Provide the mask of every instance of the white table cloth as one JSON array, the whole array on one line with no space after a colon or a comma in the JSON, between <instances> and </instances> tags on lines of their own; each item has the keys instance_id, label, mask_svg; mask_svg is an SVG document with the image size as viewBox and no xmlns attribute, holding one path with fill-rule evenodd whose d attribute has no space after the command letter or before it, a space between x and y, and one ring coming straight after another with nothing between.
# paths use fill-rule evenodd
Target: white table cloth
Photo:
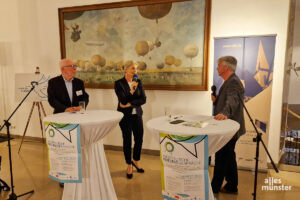
<instances>
[{"instance_id":1,"label":"white table cloth","mask_svg":"<svg viewBox=\"0 0 300 200\"><path fill-rule=\"evenodd\" d=\"M160 140L160 133L183 136L202 135L208 135L208 154L211 155L213 154L223 147L233 136L236 133L240 126L238 123L232 120L221 120L223 121L214 120L212 116L190 115L178 115L176 116L172 116L172 120L171 118L165 116L152 119L147 122L146 125L159 144ZM197 122L201 121L203 123L207 123L207 125L202 128L196 127L184 126L183 123L177 124L170 124L170 121L173 121L177 119L183 120L187 122ZM208 180L209 186L209 199L214 199L211 187L210 180Z\"/></svg>"},{"instance_id":2,"label":"white table cloth","mask_svg":"<svg viewBox=\"0 0 300 200\"><path fill-rule=\"evenodd\" d=\"M112 182L104 150L103 144L101 139L106 135L116 126L123 116L120 112L108 110L92 110L87 112L86 110L84 114L76 113L62 113L50 115L44 118L43 122L67 123L76 124L80 124L81 132L80 138L82 151L82 183L65 183L62 200L117 200L117 198Z\"/></svg>"},{"instance_id":3,"label":"white table cloth","mask_svg":"<svg viewBox=\"0 0 300 200\"><path fill-rule=\"evenodd\" d=\"M185 136L194 135L208 135L209 141L209 155L213 154L223 147L233 136L236 133L240 126L237 122L229 119L220 121L218 120L214 120L212 116L192 115L177 115L172 117L173 119L176 118L186 121L194 122L201 121L209 124L202 128L184 126L183 123L177 124L170 124L169 121L170 121L169 117L164 116L155 118L148 121L146 125L152 134L157 140L159 143L159 133L164 133L176 135L187 135Z\"/></svg>"}]
</instances>

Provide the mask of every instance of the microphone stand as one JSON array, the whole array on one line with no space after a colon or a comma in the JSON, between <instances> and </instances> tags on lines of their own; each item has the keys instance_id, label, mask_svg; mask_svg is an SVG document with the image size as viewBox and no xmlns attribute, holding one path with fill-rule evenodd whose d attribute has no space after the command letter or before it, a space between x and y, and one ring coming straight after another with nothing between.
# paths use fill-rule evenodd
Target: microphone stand
<instances>
[{"instance_id":1,"label":"microphone stand","mask_svg":"<svg viewBox=\"0 0 300 200\"><path fill-rule=\"evenodd\" d=\"M258 170L259 152L259 147L260 141L263 146L270 160L274 170L275 170L277 174L279 172L278 169L275 164L262 139L262 133L259 132L256 127L246 107L242 98L238 95L241 102L249 118L251 123L255 130L255 131L257 134L255 138L253 138L253 142L256 142L256 154L255 161L256 159L255 166L255 171L254 188L254 192L252 193L253 197L253 200L256 200L257 192L257 182Z\"/></svg>"},{"instance_id":2,"label":"microphone stand","mask_svg":"<svg viewBox=\"0 0 300 200\"><path fill-rule=\"evenodd\" d=\"M10 195L9 196L8 200L17 200L17 198L31 193L34 193L34 190L32 190L28 192L24 193L20 195L16 195L14 192L13 174L12 165L11 147L10 140L11 140L9 127L10 127L11 123L10 125L9 121L14 114L22 104L28 96L34 89L37 84L38 86L38 83L36 82L31 82L31 86L32 86L30 90L27 94L23 99L12 113L8 119L6 120L4 120L4 125L0 128L0 132L6 125L7 131L9 154L9 158L10 170L11 186L11 190L12 190Z\"/></svg>"},{"instance_id":3,"label":"microphone stand","mask_svg":"<svg viewBox=\"0 0 300 200\"><path fill-rule=\"evenodd\" d=\"M4 180L0 179L0 195L3 189L3 191L9 191L10 189L10 188L6 182ZM1 168L1 159L2 159L0 155L0 170Z\"/></svg>"}]
</instances>

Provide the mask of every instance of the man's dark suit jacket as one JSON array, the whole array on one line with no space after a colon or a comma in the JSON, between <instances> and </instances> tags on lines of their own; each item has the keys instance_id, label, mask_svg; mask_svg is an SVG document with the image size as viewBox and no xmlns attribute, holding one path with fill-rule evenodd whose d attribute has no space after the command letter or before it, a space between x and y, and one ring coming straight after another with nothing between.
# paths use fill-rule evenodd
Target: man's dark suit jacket
<instances>
[{"instance_id":1,"label":"man's dark suit jacket","mask_svg":"<svg viewBox=\"0 0 300 200\"><path fill-rule=\"evenodd\" d=\"M72 82L73 90L73 99L72 104L69 97L67 89L63 78L62 75L49 79L48 84L48 90L47 88L48 96L48 101L50 105L54 108L54 113L58 113L65 112L65 111L68 107L79 106L79 101L85 101L85 105L86 107L89 101L89 96L85 91L84 85L83 81L77 78L73 78Z\"/></svg>"},{"instance_id":2,"label":"man's dark suit jacket","mask_svg":"<svg viewBox=\"0 0 300 200\"><path fill-rule=\"evenodd\" d=\"M240 124L240 128L236 134L237 139L246 132L245 127L244 117L243 110L243 106L240 99L244 99L244 89L242 84L239 78L234 74L232 74L223 84L221 88L214 104L214 115L221 113L225 115L230 119L234 120Z\"/></svg>"},{"instance_id":3,"label":"man's dark suit jacket","mask_svg":"<svg viewBox=\"0 0 300 200\"><path fill-rule=\"evenodd\" d=\"M116 81L114 85L116 96L117 94L118 100L118 106L117 110L123 113L125 118L125 116L129 116L132 114L133 108L136 108L137 115L142 116L143 112L141 105L145 104L146 102L146 97L142 83L140 79L137 80L138 84L137 88L133 94L133 96L130 92L130 88L127 81L126 80L124 76L123 78ZM128 104L126 103L131 103L132 106L127 108L121 108L120 106L120 102L124 105Z\"/></svg>"}]
</instances>

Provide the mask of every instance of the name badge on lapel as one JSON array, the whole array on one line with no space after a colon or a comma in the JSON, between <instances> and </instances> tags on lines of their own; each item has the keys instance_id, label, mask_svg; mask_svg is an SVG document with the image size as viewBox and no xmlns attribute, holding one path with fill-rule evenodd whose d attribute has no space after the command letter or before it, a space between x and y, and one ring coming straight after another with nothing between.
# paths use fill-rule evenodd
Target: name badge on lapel
<instances>
[{"instance_id":1,"label":"name badge on lapel","mask_svg":"<svg viewBox=\"0 0 300 200\"><path fill-rule=\"evenodd\" d=\"M78 90L80 91L76 91L76 95L79 96L83 94L82 90Z\"/></svg>"}]
</instances>

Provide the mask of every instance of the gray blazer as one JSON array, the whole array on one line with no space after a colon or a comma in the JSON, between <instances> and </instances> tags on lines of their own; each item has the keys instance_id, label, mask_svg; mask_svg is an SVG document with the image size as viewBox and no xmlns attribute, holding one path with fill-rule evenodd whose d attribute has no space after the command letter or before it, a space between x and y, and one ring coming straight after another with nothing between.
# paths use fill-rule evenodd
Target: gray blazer
<instances>
[{"instance_id":1,"label":"gray blazer","mask_svg":"<svg viewBox=\"0 0 300 200\"><path fill-rule=\"evenodd\" d=\"M242 84L239 78L234 74L232 74L223 84L219 91L219 93L214 104L214 115L221 113L225 115L230 119L234 120L240 124L240 128L235 135L236 139L237 139L246 132L245 127L243 108L243 106L240 99L244 99L244 89Z\"/></svg>"}]
</instances>

